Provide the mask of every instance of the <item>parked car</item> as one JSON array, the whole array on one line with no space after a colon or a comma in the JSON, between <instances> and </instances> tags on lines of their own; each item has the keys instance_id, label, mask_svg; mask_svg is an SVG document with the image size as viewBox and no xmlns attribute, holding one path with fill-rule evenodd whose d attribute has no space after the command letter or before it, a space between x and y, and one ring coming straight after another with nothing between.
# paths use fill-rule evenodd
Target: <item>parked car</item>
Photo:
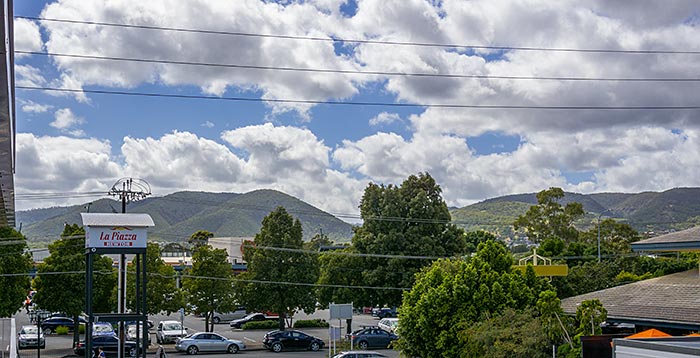
<instances>
[{"instance_id":1,"label":"parked car","mask_svg":"<svg viewBox=\"0 0 700 358\"><path fill-rule=\"evenodd\" d=\"M203 332L193 334L185 338L178 340L175 347L179 352L185 352L191 355L196 354L199 352L219 352L236 353L247 348L243 341L226 338L216 333L209 333Z\"/></svg>"},{"instance_id":2,"label":"parked car","mask_svg":"<svg viewBox=\"0 0 700 358\"><path fill-rule=\"evenodd\" d=\"M113 327L110 323L104 322L94 322L93 325L93 329L92 334L93 336L112 335L116 335L116 334Z\"/></svg>"},{"instance_id":3,"label":"parked car","mask_svg":"<svg viewBox=\"0 0 700 358\"><path fill-rule=\"evenodd\" d=\"M352 344L362 350L365 350L369 348L387 348L391 342L398 339L398 336L383 329L376 327L369 327L353 332L351 336Z\"/></svg>"},{"instance_id":4,"label":"parked car","mask_svg":"<svg viewBox=\"0 0 700 358\"><path fill-rule=\"evenodd\" d=\"M305 333L300 331L292 330L281 331L277 330L266 333L263 339L263 343L264 347L275 352L280 352L283 350L306 350L317 351L323 348L324 344L324 341L316 337L308 335Z\"/></svg>"},{"instance_id":5,"label":"parked car","mask_svg":"<svg viewBox=\"0 0 700 358\"><path fill-rule=\"evenodd\" d=\"M235 328L241 328L245 323L259 321L274 320L278 320L280 317L274 317L268 316L262 313L252 313L242 318L231 321L230 327Z\"/></svg>"},{"instance_id":6,"label":"parked car","mask_svg":"<svg viewBox=\"0 0 700 358\"><path fill-rule=\"evenodd\" d=\"M381 318L392 317L397 317L397 312L395 308L389 308L386 307L382 308L374 308L372 311L372 316L375 316L381 319Z\"/></svg>"},{"instance_id":7,"label":"parked car","mask_svg":"<svg viewBox=\"0 0 700 358\"><path fill-rule=\"evenodd\" d=\"M130 324L126 326L126 339L130 341L137 341L137 332L136 328L137 328L136 324ZM140 322L138 326L139 330L138 334L140 339L142 340L143 330L143 326ZM142 341L141 345L144 346L148 347L150 345L151 341L150 334L148 334L148 338L146 342Z\"/></svg>"},{"instance_id":8,"label":"parked car","mask_svg":"<svg viewBox=\"0 0 700 358\"><path fill-rule=\"evenodd\" d=\"M396 333L396 329L398 328L399 320L398 318L384 318L380 320L378 324L379 328L380 328L392 333Z\"/></svg>"},{"instance_id":9,"label":"parked car","mask_svg":"<svg viewBox=\"0 0 700 358\"><path fill-rule=\"evenodd\" d=\"M158 344L168 343L172 343L177 341L177 339L185 337L189 334L187 327L183 327L179 321L172 321L168 320L159 322L156 332L156 338Z\"/></svg>"},{"instance_id":10,"label":"parked car","mask_svg":"<svg viewBox=\"0 0 700 358\"><path fill-rule=\"evenodd\" d=\"M98 356L98 349L100 346L107 356L117 356L119 340L116 336L92 336L92 346L94 357ZM124 343L126 356L133 357L137 356L136 342L130 341L125 341ZM85 341L80 341L74 349L74 353L79 356L85 356Z\"/></svg>"},{"instance_id":11,"label":"parked car","mask_svg":"<svg viewBox=\"0 0 700 358\"><path fill-rule=\"evenodd\" d=\"M41 349L45 348L45 338L43 332L35 325L24 325L21 329L18 335L18 345L19 349L30 348L36 348L37 344Z\"/></svg>"},{"instance_id":12,"label":"parked car","mask_svg":"<svg viewBox=\"0 0 700 358\"><path fill-rule=\"evenodd\" d=\"M63 326L68 328L69 332L73 332L74 326L73 328L74 323L73 319L68 317L51 317L41 322L41 329L45 335L51 334L55 332L58 327Z\"/></svg>"},{"instance_id":13,"label":"parked car","mask_svg":"<svg viewBox=\"0 0 700 358\"><path fill-rule=\"evenodd\" d=\"M337 354L332 358L372 358L387 357L387 356L377 352L369 351L349 351L347 352L342 352Z\"/></svg>"},{"instance_id":14,"label":"parked car","mask_svg":"<svg viewBox=\"0 0 700 358\"><path fill-rule=\"evenodd\" d=\"M247 314L245 307L240 307L235 310L236 311L223 313L214 312L213 316L213 320L214 324L218 324L222 322L227 322L245 317Z\"/></svg>"}]
</instances>

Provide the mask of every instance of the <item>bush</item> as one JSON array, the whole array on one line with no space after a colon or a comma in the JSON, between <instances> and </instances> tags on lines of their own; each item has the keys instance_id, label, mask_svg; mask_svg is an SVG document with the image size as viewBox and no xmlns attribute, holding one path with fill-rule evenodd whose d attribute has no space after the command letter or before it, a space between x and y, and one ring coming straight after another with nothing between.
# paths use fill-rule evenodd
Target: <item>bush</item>
<instances>
[{"instance_id":1,"label":"bush","mask_svg":"<svg viewBox=\"0 0 700 358\"><path fill-rule=\"evenodd\" d=\"M56 334L59 335L67 335L69 332L69 328L65 326L58 326L55 331Z\"/></svg>"},{"instance_id":2,"label":"bush","mask_svg":"<svg viewBox=\"0 0 700 358\"><path fill-rule=\"evenodd\" d=\"M79 332L80 334L84 334L86 329L85 326L85 324L80 324L79 327Z\"/></svg>"},{"instance_id":3,"label":"bush","mask_svg":"<svg viewBox=\"0 0 700 358\"><path fill-rule=\"evenodd\" d=\"M270 321L265 321L251 322L245 323L242 327L243 330L260 329L274 329L278 328L278 321L274 320L268 320Z\"/></svg>"},{"instance_id":4,"label":"bush","mask_svg":"<svg viewBox=\"0 0 700 358\"><path fill-rule=\"evenodd\" d=\"M294 322L293 327L296 328L314 328L319 327L324 328L329 327L329 323L326 321L322 319L313 319L309 320L298 320Z\"/></svg>"}]
</instances>

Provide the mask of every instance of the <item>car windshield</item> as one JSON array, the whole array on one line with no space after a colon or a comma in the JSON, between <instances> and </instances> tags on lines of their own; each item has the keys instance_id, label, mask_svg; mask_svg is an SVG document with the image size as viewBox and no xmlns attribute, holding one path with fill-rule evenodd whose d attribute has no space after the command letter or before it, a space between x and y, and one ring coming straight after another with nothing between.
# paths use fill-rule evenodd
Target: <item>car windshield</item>
<instances>
[{"instance_id":1,"label":"car windshield","mask_svg":"<svg viewBox=\"0 0 700 358\"><path fill-rule=\"evenodd\" d=\"M165 323L163 327L164 330L180 330L182 329L180 324L178 323Z\"/></svg>"},{"instance_id":2,"label":"car windshield","mask_svg":"<svg viewBox=\"0 0 700 358\"><path fill-rule=\"evenodd\" d=\"M20 333L23 334L37 334L38 330L37 327L29 326L25 326L27 327L23 327Z\"/></svg>"},{"instance_id":3,"label":"car windshield","mask_svg":"<svg viewBox=\"0 0 700 358\"><path fill-rule=\"evenodd\" d=\"M94 330L95 333L105 333L112 332L114 331L111 325L104 325L100 324L102 325L95 325Z\"/></svg>"},{"instance_id":4,"label":"car windshield","mask_svg":"<svg viewBox=\"0 0 700 358\"><path fill-rule=\"evenodd\" d=\"M259 314L256 313L251 314L247 315L244 319L249 319Z\"/></svg>"}]
</instances>

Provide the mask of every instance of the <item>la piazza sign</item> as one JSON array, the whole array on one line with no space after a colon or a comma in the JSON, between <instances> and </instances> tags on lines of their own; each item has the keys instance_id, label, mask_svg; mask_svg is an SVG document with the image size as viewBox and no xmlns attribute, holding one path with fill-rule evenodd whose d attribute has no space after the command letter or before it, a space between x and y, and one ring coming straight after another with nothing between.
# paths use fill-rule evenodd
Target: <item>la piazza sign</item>
<instances>
[{"instance_id":1,"label":"la piazza sign","mask_svg":"<svg viewBox=\"0 0 700 358\"><path fill-rule=\"evenodd\" d=\"M154 226L153 222L150 216L146 214L113 214L91 213L81 213L86 233L86 248L95 249L104 249L117 251L127 249L145 249L147 246L147 228Z\"/></svg>"}]
</instances>

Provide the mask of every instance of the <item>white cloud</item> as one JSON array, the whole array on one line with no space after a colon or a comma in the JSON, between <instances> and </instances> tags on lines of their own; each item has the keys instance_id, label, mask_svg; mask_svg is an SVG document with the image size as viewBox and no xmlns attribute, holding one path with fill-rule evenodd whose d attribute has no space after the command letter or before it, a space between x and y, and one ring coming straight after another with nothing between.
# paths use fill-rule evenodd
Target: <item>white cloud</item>
<instances>
[{"instance_id":1,"label":"white cloud","mask_svg":"<svg viewBox=\"0 0 700 358\"><path fill-rule=\"evenodd\" d=\"M401 121L401 118L399 114L395 113L381 112L376 116L370 119L369 124L373 126L382 125L386 125L390 124L394 122Z\"/></svg>"},{"instance_id":2,"label":"white cloud","mask_svg":"<svg viewBox=\"0 0 700 358\"><path fill-rule=\"evenodd\" d=\"M14 19L14 43L16 51L28 51L33 52L42 51L43 45L38 25L32 21L24 19ZM16 54L16 57L20 58L27 55L22 54Z\"/></svg>"},{"instance_id":3,"label":"white cloud","mask_svg":"<svg viewBox=\"0 0 700 358\"><path fill-rule=\"evenodd\" d=\"M212 128L216 125L212 122L210 121L206 121L200 125L203 127L210 128Z\"/></svg>"},{"instance_id":4,"label":"white cloud","mask_svg":"<svg viewBox=\"0 0 700 358\"><path fill-rule=\"evenodd\" d=\"M15 65L16 82L16 86L39 87L43 86L46 82L40 70L30 65Z\"/></svg>"},{"instance_id":5,"label":"white cloud","mask_svg":"<svg viewBox=\"0 0 700 358\"><path fill-rule=\"evenodd\" d=\"M55 120L50 123L51 126L65 132L74 134L77 133L82 133L83 136L85 134L80 131L76 132L71 130L72 127L85 123L84 119L75 115L70 108L63 108L56 111L54 116Z\"/></svg>"},{"instance_id":6,"label":"white cloud","mask_svg":"<svg viewBox=\"0 0 700 358\"><path fill-rule=\"evenodd\" d=\"M44 113L48 111L54 107L52 105L36 103L36 102L29 100L21 100L20 98L19 102L21 105L21 110L26 113L32 113L36 114L40 113Z\"/></svg>"}]
</instances>

